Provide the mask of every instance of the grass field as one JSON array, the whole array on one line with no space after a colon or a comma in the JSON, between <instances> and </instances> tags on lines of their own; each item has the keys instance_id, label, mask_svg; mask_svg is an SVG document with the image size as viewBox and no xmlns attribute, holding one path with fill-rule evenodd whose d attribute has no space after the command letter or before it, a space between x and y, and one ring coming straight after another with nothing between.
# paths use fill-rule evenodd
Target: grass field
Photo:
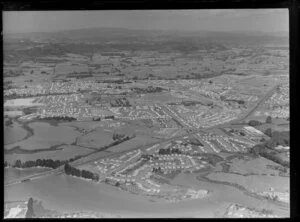
<instances>
[{"instance_id":1,"label":"grass field","mask_svg":"<svg viewBox=\"0 0 300 222\"><path fill-rule=\"evenodd\" d=\"M109 149L109 151L116 152L124 151L126 150L130 150L136 148L140 146L146 146L148 144L153 143L159 140L155 139L154 139L148 136L144 135L137 135L136 137L130 140L113 147Z\"/></svg>"},{"instance_id":2,"label":"grass field","mask_svg":"<svg viewBox=\"0 0 300 222\"><path fill-rule=\"evenodd\" d=\"M234 172L242 174L252 174L250 173L259 174L274 174L278 175L278 171L273 169L267 169L266 165L273 165L280 166L280 165L273 162L262 157L261 157L254 159L250 160L236 159L231 160L232 163L230 165L230 172Z\"/></svg>"},{"instance_id":3,"label":"grass field","mask_svg":"<svg viewBox=\"0 0 300 222\"><path fill-rule=\"evenodd\" d=\"M90 133L88 133L88 134L78 138L77 144L81 146L91 147L95 148L99 148L107 145L113 142L112 135L110 132L107 132L101 129L97 129L97 130Z\"/></svg>"},{"instance_id":4,"label":"grass field","mask_svg":"<svg viewBox=\"0 0 300 222\"><path fill-rule=\"evenodd\" d=\"M12 144L5 146L6 149L10 149L16 146L20 146L20 148L25 149L31 150L38 149L47 149L51 147L52 146L62 144L70 144L74 142L76 137L77 137L81 134L80 133L75 131L74 129L66 126L62 126L56 127L57 126L52 126L46 123L39 122L37 123L32 123L28 125L29 127L33 129L34 133L34 135L23 141Z\"/></svg>"},{"instance_id":5,"label":"grass field","mask_svg":"<svg viewBox=\"0 0 300 222\"><path fill-rule=\"evenodd\" d=\"M15 123L13 125L8 127L4 127L4 145L7 144L13 143L21 140L26 137L27 133L23 128L21 128L19 124Z\"/></svg>"},{"instance_id":6,"label":"grass field","mask_svg":"<svg viewBox=\"0 0 300 222\"><path fill-rule=\"evenodd\" d=\"M235 174L225 173L221 173L211 173L206 177L212 180L216 180L222 182L227 182L240 185L244 187L249 190L254 190L258 192L261 192L268 191L270 187L274 188L275 191L284 192L288 190L289 190L290 183L289 182L289 178L285 177L273 176L268 176L254 175L244 176Z\"/></svg>"},{"instance_id":7,"label":"grass field","mask_svg":"<svg viewBox=\"0 0 300 222\"><path fill-rule=\"evenodd\" d=\"M5 154L4 158L7 162L12 163L13 163L17 160L26 161L32 160L33 161L39 159L43 159L64 160L68 160L78 155L83 155L92 152L92 150L90 149L84 148L77 146L68 145L64 145L57 148L60 150L48 151L40 152L29 154Z\"/></svg>"},{"instance_id":8,"label":"grass field","mask_svg":"<svg viewBox=\"0 0 300 222\"><path fill-rule=\"evenodd\" d=\"M82 64L74 65L70 62L65 62L67 63L62 63L58 64L55 68L55 73L58 74L65 74L74 73L88 72L88 68L87 65Z\"/></svg>"},{"instance_id":9,"label":"grass field","mask_svg":"<svg viewBox=\"0 0 300 222\"><path fill-rule=\"evenodd\" d=\"M26 98L18 99L8 100L4 103L4 107L9 107L26 106L32 106L45 105L41 103L34 103L34 100L37 98L35 97L31 98Z\"/></svg>"}]
</instances>

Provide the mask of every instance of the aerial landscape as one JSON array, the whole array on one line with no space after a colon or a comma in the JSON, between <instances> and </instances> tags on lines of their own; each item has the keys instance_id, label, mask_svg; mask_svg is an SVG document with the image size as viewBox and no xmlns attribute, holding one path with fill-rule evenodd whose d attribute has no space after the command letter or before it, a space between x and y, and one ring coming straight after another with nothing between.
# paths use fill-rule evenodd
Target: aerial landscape
<instances>
[{"instance_id":1,"label":"aerial landscape","mask_svg":"<svg viewBox=\"0 0 300 222\"><path fill-rule=\"evenodd\" d=\"M243 10L224 10L97 11L87 12L76 11L60 12L5 12L3 18L4 168L4 218L231 218L290 218L290 162L289 43L288 21L277 22L273 17L288 19L288 11L283 9Z\"/></svg>"}]
</instances>

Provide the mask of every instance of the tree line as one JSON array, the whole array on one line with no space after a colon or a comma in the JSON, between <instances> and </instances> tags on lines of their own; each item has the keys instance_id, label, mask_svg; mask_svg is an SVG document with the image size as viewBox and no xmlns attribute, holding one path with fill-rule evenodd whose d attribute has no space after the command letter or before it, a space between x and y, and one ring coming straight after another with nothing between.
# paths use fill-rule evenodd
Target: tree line
<instances>
[{"instance_id":1,"label":"tree line","mask_svg":"<svg viewBox=\"0 0 300 222\"><path fill-rule=\"evenodd\" d=\"M250 149L250 153L251 153L256 156L261 156L275 162L280 164L285 167L289 167L289 162L284 160L277 155L279 152L275 150L275 146L276 147L280 145L285 146L289 146L290 144L289 131L285 131L281 132L275 131L273 133L271 129L267 129L265 133L267 135L271 137L270 139L261 144L256 145Z\"/></svg>"},{"instance_id":2,"label":"tree line","mask_svg":"<svg viewBox=\"0 0 300 222\"><path fill-rule=\"evenodd\" d=\"M46 167L50 168L55 169L59 167L65 163L66 161L67 160L62 161L58 160L46 159L38 159L34 161L31 160L23 162L20 160L16 160L15 164L11 167L18 168L23 168L40 167Z\"/></svg>"},{"instance_id":3,"label":"tree line","mask_svg":"<svg viewBox=\"0 0 300 222\"><path fill-rule=\"evenodd\" d=\"M39 117L38 119L43 120L52 120L63 121L67 121L71 122L72 121L76 121L76 118L72 117L64 116L66 117L62 116L56 116L54 117L42 117L44 118Z\"/></svg>"},{"instance_id":4,"label":"tree line","mask_svg":"<svg viewBox=\"0 0 300 222\"><path fill-rule=\"evenodd\" d=\"M113 140L116 141L114 140L118 140L125 139L123 138L129 139L129 136L126 137L124 134L120 134L114 133L112 137Z\"/></svg>"},{"instance_id":5,"label":"tree line","mask_svg":"<svg viewBox=\"0 0 300 222\"><path fill-rule=\"evenodd\" d=\"M61 160L43 159L31 160L23 162L20 160L16 160L15 163L11 166L14 168L22 168L41 167L45 167L55 169L65 164L65 163L74 161L82 157L81 155L78 155L74 157L69 159L70 160ZM4 167L8 167L9 165L9 164L6 160L4 163Z\"/></svg>"},{"instance_id":6,"label":"tree line","mask_svg":"<svg viewBox=\"0 0 300 222\"><path fill-rule=\"evenodd\" d=\"M160 155L176 154L182 154L182 153L179 149L175 148L177 149L173 149L167 148L169 149L160 149L158 153Z\"/></svg>"},{"instance_id":7,"label":"tree line","mask_svg":"<svg viewBox=\"0 0 300 222\"><path fill-rule=\"evenodd\" d=\"M70 166L67 162L64 166L64 170L67 175L71 175L73 176L80 177L88 179L91 179L95 181L99 181L99 175L86 170L82 170L76 169L77 168Z\"/></svg>"}]
</instances>

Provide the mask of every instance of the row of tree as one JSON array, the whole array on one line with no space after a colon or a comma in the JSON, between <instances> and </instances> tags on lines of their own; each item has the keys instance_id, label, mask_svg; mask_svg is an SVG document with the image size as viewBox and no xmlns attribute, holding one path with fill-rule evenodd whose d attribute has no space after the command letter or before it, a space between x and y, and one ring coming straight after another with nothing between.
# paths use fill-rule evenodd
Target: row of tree
<instances>
[{"instance_id":1,"label":"row of tree","mask_svg":"<svg viewBox=\"0 0 300 222\"><path fill-rule=\"evenodd\" d=\"M17 160L13 166L13 167L18 168L23 168L40 167L46 167L50 168L55 169L59 167L65 163L66 161L67 160L62 161L58 160L46 159L38 159L34 161L26 161L22 163L22 161L21 160Z\"/></svg>"},{"instance_id":2,"label":"row of tree","mask_svg":"<svg viewBox=\"0 0 300 222\"><path fill-rule=\"evenodd\" d=\"M161 174L164 172L162 170L159 166L158 168L154 168L153 167L152 172L156 173Z\"/></svg>"},{"instance_id":3,"label":"row of tree","mask_svg":"<svg viewBox=\"0 0 300 222\"><path fill-rule=\"evenodd\" d=\"M290 163L289 162L284 160L277 155L279 153L276 151L268 149L265 145L261 144L257 144L259 145L256 145L250 149L250 153L251 153L256 156L261 156L272 161L277 163L285 167L290 167Z\"/></svg>"},{"instance_id":4,"label":"row of tree","mask_svg":"<svg viewBox=\"0 0 300 222\"><path fill-rule=\"evenodd\" d=\"M12 119L6 119L5 121L5 125L6 127L12 125L13 123Z\"/></svg>"},{"instance_id":5,"label":"row of tree","mask_svg":"<svg viewBox=\"0 0 300 222\"><path fill-rule=\"evenodd\" d=\"M39 117L38 119L43 120L50 120L63 121L67 121L71 122L72 121L76 121L76 118L72 117L64 116L55 116L53 117L42 117L44 118Z\"/></svg>"},{"instance_id":6,"label":"row of tree","mask_svg":"<svg viewBox=\"0 0 300 222\"><path fill-rule=\"evenodd\" d=\"M112 137L112 138L115 142L115 140L120 140L125 138L125 135L124 134L120 134L114 133ZM130 137L128 136L127 136L128 138Z\"/></svg>"},{"instance_id":7,"label":"row of tree","mask_svg":"<svg viewBox=\"0 0 300 222\"><path fill-rule=\"evenodd\" d=\"M165 90L164 88L158 87L148 86L150 87L144 88L139 88L137 87L131 88L131 90L137 93L157 93L161 92Z\"/></svg>"},{"instance_id":8,"label":"row of tree","mask_svg":"<svg viewBox=\"0 0 300 222\"><path fill-rule=\"evenodd\" d=\"M61 160L43 159L31 160L23 162L20 160L16 160L16 161L12 166L12 167L17 168L22 168L41 167L45 167L55 169L65 164L65 163L74 161L82 157L81 155L78 155L74 157L69 159L70 160ZM9 164L6 160L4 163L4 167L10 166L9 165Z\"/></svg>"},{"instance_id":9,"label":"row of tree","mask_svg":"<svg viewBox=\"0 0 300 222\"><path fill-rule=\"evenodd\" d=\"M268 141L266 141L265 145L267 148L274 149L275 147L280 145L285 146L289 146L290 144L290 138L289 131L284 131L280 132L276 131L272 131L270 128L265 131L265 134L272 138L270 138Z\"/></svg>"},{"instance_id":10,"label":"row of tree","mask_svg":"<svg viewBox=\"0 0 300 222\"><path fill-rule=\"evenodd\" d=\"M280 145L285 146L289 146L290 144L290 140L289 131L285 131L281 132L275 131L274 132L270 129L265 130L265 134L271 137L270 139L261 144L259 144L255 146L250 149L250 153L254 154L256 156L260 155L268 159L280 164L285 167L289 167L289 162L284 160L278 155L280 151L276 151L274 148Z\"/></svg>"},{"instance_id":11,"label":"row of tree","mask_svg":"<svg viewBox=\"0 0 300 222\"><path fill-rule=\"evenodd\" d=\"M253 126L253 127L262 125L263 123L257 120L250 120L248 123L249 126ZM271 124L272 122L272 117L270 116L269 115L266 119L265 123L267 124Z\"/></svg>"},{"instance_id":12,"label":"row of tree","mask_svg":"<svg viewBox=\"0 0 300 222\"><path fill-rule=\"evenodd\" d=\"M90 172L91 171L81 170L77 169L71 166L70 166L67 162L64 166L65 173L68 175L77 176L75 177L80 177L88 179L93 179L91 180L98 181L99 179L99 178L98 174Z\"/></svg>"},{"instance_id":13,"label":"row of tree","mask_svg":"<svg viewBox=\"0 0 300 222\"><path fill-rule=\"evenodd\" d=\"M158 154L162 155L175 154L181 154L182 153L179 149L175 148L177 149L173 149L167 148L169 149L160 149L158 153Z\"/></svg>"}]
</instances>

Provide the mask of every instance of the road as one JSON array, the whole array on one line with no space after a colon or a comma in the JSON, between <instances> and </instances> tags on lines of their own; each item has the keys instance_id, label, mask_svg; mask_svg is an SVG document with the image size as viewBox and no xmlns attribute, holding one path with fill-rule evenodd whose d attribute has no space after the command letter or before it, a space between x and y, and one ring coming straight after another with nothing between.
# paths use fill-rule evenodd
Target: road
<instances>
[{"instance_id":1,"label":"road","mask_svg":"<svg viewBox=\"0 0 300 222\"><path fill-rule=\"evenodd\" d=\"M251 115L252 115L255 110L264 102L272 96L274 92L280 84L278 84L273 87L272 88L271 90L260 99L255 106L254 106L241 117L235 120L233 120L236 124L237 122L239 123L243 122L243 121Z\"/></svg>"},{"instance_id":2,"label":"road","mask_svg":"<svg viewBox=\"0 0 300 222\"><path fill-rule=\"evenodd\" d=\"M173 140L180 139L187 136L193 135L200 132L204 130L209 130L224 127L229 127L233 124L241 123L242 122L248 117L265 101L269 98L280 84L278 84L272 88L266 95L259 100L257 104L240 118L237 119L239 120L233 120L227 123L221 124L208 128L203 129L203 128L195 130L194 132L188 133L170 138L161 140L158 142L152 143L145 146L145 145L133 148L133 149L120 152L113 153L109 155L102 157L97 156L93 157L88 157L94 155L92 154L96 154L99 152L93 152L89 155L81 159L79 159L69 164L74 167L88 163L99 159L104 158L115 156L118 156L126 152L127 152L139 149L143 150L148 148L154 145L169 142ZM40 173L21 178L18 179L13 181L8 181L10 182L4 185L8 186L24 182L24 180L33 180L38 179L42 177L54 174L58 175L64 172L64 167L62 166L57 169L52 170L45 172Z\"/></svg>"}]
</instances>

